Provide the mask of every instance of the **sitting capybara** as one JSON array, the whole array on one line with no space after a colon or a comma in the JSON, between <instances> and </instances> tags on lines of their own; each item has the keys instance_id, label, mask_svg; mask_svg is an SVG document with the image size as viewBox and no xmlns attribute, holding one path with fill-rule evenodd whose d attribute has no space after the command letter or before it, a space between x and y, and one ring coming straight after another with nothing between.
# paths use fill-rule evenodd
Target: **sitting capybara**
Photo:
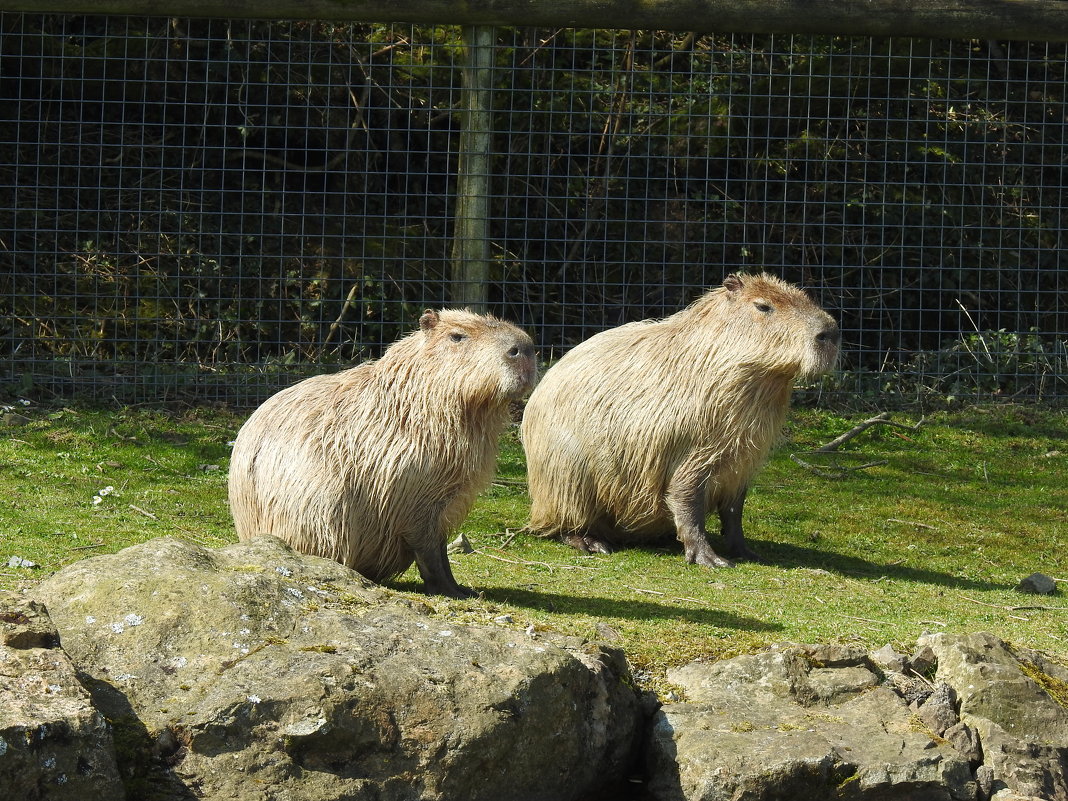
<instances>
[{"instance_id":1,"label":"sitting capybara","mask_svg":"<svg viewBox=\"0 0 1068 801\"><path fill-rule=\"evenodd\" d=\"M400 574L415 561L428 592L461 598L475 594L455 581L446 554L446 535L466 517L478 492L488 484L495 469L499 435L509 419L509 404L529 392L537 378L533 340L519 328L495 318L458 310L426 311L419 320L421 328L390 346L380 359L341 372L309 378L273 396L255 411L240 430L233 448L229 478L229 499L238 535L242 540L266 533L281 538L298 551L337 560L376 582Z\"/></svg>"},{"instance_id":2,"label":"sitting capybara","mask_svg":"<svg viewBox=\"0 0 1068 801\"><path fill-rule=\"evenodd\" d=\"M795 378L828 372L837 358L840 335L836 322L797 287L769 275L728 275L721 286L708 292L685 309L663 320L635 322L599 333L574 348L548 370L526 406L521 432L526 453L532 506L530 530L559 538L585 552L611 552L612 545L653 542L674 535L683 543L687 562L710 566L731 566L712 549L706 537L705 518L713 508L718 512L728 555L743 559L757 559L746 543L740 519L749 481L765 459L783 423Z\"/></svg>"}]
</instances>

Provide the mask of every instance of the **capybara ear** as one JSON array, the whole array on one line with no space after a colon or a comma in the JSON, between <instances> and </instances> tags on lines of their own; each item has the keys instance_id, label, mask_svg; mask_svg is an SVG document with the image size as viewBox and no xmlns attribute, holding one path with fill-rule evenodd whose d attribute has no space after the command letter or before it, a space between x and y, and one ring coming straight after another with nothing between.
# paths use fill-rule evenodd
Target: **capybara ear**
<instances>
[{"instance_id":1,"label":"capybara ear","mask_svg":"<svg viewBox=\"0 0 1068 801\"><path fill-rule=\"evenodd\" d=\"M741 290L743 285L741 277L738 275L733 273L726 276L723 282L723 285L728 291L733 293Z\"/></svg>"},{"instance_id":2,"label":"capybara ear","mask_svg":"<svg viewBox=\"0 0 1068 801\"><path fill-rule=\"evenodd\" d=\"M428 331L434 328L439 322L440 318L436 311L432 309L426 309L420 318L419 322L421 330Z\"/></svg>"}]
</instances>

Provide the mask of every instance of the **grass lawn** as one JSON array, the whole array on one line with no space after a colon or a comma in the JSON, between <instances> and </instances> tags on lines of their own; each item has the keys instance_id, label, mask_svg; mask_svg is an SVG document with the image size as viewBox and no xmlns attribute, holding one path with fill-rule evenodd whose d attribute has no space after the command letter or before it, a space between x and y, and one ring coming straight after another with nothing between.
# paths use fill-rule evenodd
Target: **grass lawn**
<instances>
[{"instance_id":1,"label":"grass lawn","mask_svg":"<svg viewBox=\"0 0 1068 801\"><path fill-rule=\"evenodd\" d=\"M985 630L1012 642L1068 657L1068 582L1050 597L1017 592L1018 581L1034 572L1068 580L1068 411L1008 405L935 413L916 430L874 425L831 454L809 453L870 416L793 409L782 443L751 489L745 516L748 540L767 561L719 571L685 564L679 548L633 549L591 557L521 532L528 510L522 453L514 429L504 436L498 477L461 528L476 551L452 557L457 580L484 592L469 602L425 598L436 612L462 622L488 622L506 616L511 625L532 631L553 630L623 646L640 675L654 684L666 666L700 658L722 658L775 642L849 641L875 647L890 643L906 649L924 632ZM174 412L130 408L40 407L31 405L7 411L0 426L0 588L24 589L71 562L168 534L214 548L235 541L226 501L227 455L243 416L211 408ZM420 584L415 568L389 584L401 593L418 593ZM892 420L912 426L919 418L900 412ZM790 459L792 454L819 468L819 473ZM12 556L38 566L13 566Z\"/></svg>"}]
</instances>

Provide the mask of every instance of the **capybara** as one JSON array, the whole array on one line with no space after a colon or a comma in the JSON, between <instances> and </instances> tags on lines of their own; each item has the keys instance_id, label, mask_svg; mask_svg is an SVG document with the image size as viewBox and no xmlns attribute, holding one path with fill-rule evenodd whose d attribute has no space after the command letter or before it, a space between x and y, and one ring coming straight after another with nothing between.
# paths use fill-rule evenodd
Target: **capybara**
<instances>
[{"instance_id":1,"label":"capybara","mask_svg":"<svg viewBox=\"0 0 1068 801\"><path fill-rule=\"evenodd\" d=\"M611 552L613 545L651 542L675 535L683 543L686 561L711 567L731 567L708 543L704 519L713 508L718 512L727 555L742 559L758 559L745 542L741 517L749 480L765 460L783 423L795 379L820 375L834 366L841 337L836 322L800 289L771 275L731 275L684 310L662 320L635 322L602 332L576 346L548 371L528 401L521 430L527 461L532 508L529 529L548 536L555 536L585 552Z\"/></svg>"},{"instance_id":2,"label":"capybara","mask_svg":"<svg viewBox=\"0 0 1068 801\"><path fill-rule=\"evenodd\" d=\"M389 346L380 359L337 373L309 378L271 397L243 424L233 447L229 478L229 501L240 540L269 533L289 543L295 550L335 560L378 582L401 573L415 561L427 592L464 598L475 594L455 581L446 554L446 535L466 517L478 493L488 484L495 469L499 435L509 419L509 404L530 392L538 375L531 337L512 324L464 310L425 311L418 330Z\"/></svg>"}]
</instances>

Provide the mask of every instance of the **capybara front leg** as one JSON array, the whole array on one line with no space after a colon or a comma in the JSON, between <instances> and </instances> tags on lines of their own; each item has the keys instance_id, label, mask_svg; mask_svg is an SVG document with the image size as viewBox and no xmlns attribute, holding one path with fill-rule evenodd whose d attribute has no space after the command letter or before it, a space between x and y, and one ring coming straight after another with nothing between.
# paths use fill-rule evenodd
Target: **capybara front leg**
<instances>
[{"instance_id":1,"label":"capybara front leg","mask_svg":"<svg viewBox=\"0 0 1068 801\"><path fill-rule=\"evenodd\" d=\"M747 493L747 486L743 486L735 496L719 502L717 510L721 526L721 534L725 541L725 551L730 558L746 561L762 561L758 554L747 546L742 525L742 511Z\"/></svg>"},{"instance_id":2,"label":"capybara front leg","mask_svg":"<svg viewBox=\"0 0 1068 801\"><path fill-rule=\"evenodd\" d=\"M478 593L461 585L455 580L448 560L445 541L441 540L439 545L421 548L415 552L415 558L418 570L424 582L426 592L430 594L436 594L459 599L475 597Z\"/></svg>"},{"instance_id":3,"label":"capybara front leg","mask_svg":"<svg viewBox=\"0 0 1068 801\"><path fill-rule=\"evenodd\" d=\"M682 542L687 562L711 567L733 567L732 563L715 553L708 541L704 523L706 512L705 489L708 477L695 470L688 470L684 467L677 471L670 482L666 496L666 503L674 518L678 539Z\"/></svg>"}]
</instances>

